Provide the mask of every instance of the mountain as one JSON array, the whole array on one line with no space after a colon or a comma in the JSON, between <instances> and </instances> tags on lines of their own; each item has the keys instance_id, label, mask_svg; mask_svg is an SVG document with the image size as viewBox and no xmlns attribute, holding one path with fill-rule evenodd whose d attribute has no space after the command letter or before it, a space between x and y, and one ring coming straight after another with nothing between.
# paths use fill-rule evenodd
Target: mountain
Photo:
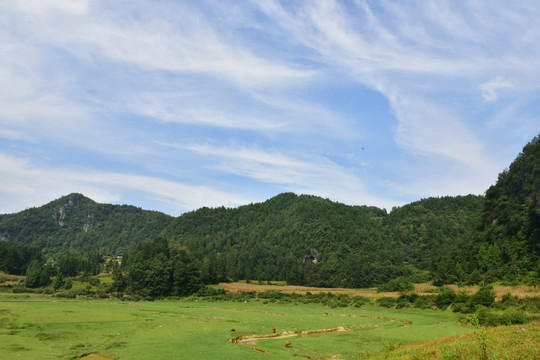
<instances>
[{"instance_id":1,"label":"mountain","mask_svg":"<svg viewBox=\"0 0 540 360\"><path fill-rule=\"evenodd\" d=\"M80 194L70 194L41 207L0 216L0 238L15 244L36 246L49 256L70 249L105 253L124 252L145 239L160 239L167 243L183 245L200 263L200 269L206 282L214 282L229 279L284 280L291 284L336 287L362 287L378 285L397 278L419 281L474 283L501 280L540 283L540 140L538 135L530 142L483 196L472 195L423 199L394 209L389 213L376 207L346 205L311 195L280 194L264 202L233 208L202 208L174 218L158 212L146 211L130 206L98 204Z\"/></svg>"},{"instance_id":2,"label":"mountain","mask_svg":"<svg viewBox=\"0 0 540 360\"><path fill-rule=\"evenodd\" d=\"M469 263L463 259L467 252L465 244L471 233L478 228L482 211L484 207L484 197L475 195L453 197L429 198L408 204L402 207L393 209L384 221L386 237L392 240L401 255L404 262L420 270L429 271L432 280L442 283L450 283L468 280L467 271Z\"/></svg>"},{"instance_id":3,"label":"mountain","mask_svg":"<svg viewBox=\"0 0 540 360\"><path fill-rule=\"evenodd\" d=\"M486 191L486 198L476 243L480 268L490 279L503 278L510 280L517 280L524 276L532 276L540 279L540 134L526 145L522 151L506 170L499 174L497 182Z\"/></svg>"},{"instance_id":4,"label":"mountain","mask_svg":"<svg viewBox=\"0 0 540 360\"><path fill-rule=\"evenodd\" d=\"M177 242L204 256L210 273L214 272L214 276L235 279L285 280L292 284L314 284L322 286L351 286L360 285L357 280L362 278L353 274L375 271L375 266L364 269L365 261L355 261L369 257L373 260L381 253L375 250L384 243L381 236L382 220L386 212L375 207L359 206L349 206L313 196L284 193L264 202L231 209L219 208L214 209L204 208L183 215L171 222L161 235L171 242ZM376 261L385 262L384 258Z\"/></svg>"},{"instance_id":5,"label":"mountain","mask_svg":"<svg viewBox=\"0 0 540 360\"><path fill-rule=\"evenodd\" d=\"M121 205L100 204L80 194L74 193L58 199L38 208L31 208L15 214L0 215L0 239L6 241L18 244L35 246L41 249L45 255L53 255L63 251L73 249L81 251L99 251L105 254L122 253L143 239L154 238L166 227L173 217L154 211L146 211L133 206Z\"/></svg>"},{"instance_id":6,"label":"mountain","mask_svg":"<svg viewBox=\"0 0 540 360\"><path fill-rule=\"evenodd\" d=\"M319 286L365 287L384 283L396 277L431 272L445 274L447 269L433 266L433 260L446 258L448 251L462 243L462 236L475 228L483 206L483 198L479 196L428 198L394 210L389 214L380 208L363 206L350 206L313 196L284 193L263 203L247 205L234 209L219 208L215 209L204 208L181 216L170 223L161 235L169 240L186 246L204 258L210 274L214 273L216 278L273 280L284 280L292 284Z\"/></svg>"}]
</instances>

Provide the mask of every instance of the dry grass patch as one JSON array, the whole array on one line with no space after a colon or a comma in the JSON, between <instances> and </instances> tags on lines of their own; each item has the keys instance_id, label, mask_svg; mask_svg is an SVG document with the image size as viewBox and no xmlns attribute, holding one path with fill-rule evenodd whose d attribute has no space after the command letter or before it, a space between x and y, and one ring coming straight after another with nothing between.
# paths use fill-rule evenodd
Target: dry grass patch
<instances>
[{"instance_id":1,"label":"dry grass patch","mask_svg":"<svg viewBox=\"0 0 540 360\"><path fill-rule=\"evenodd\" d=\"M377 293L376 288L362 289L332 288L325 288L301 286L289 285L265 285L251 284L239 282L233 283L220 283L219 285L227 291L232 293L247 292L279 291L285 293L293 293L305 295L307 292L314 294L321 293L348 294L354 296L377 297L398 297L400 293L396 292Z\"/></svg>"},{"instance_id":2,"label":"dry grass patch","mask_svg":"<svg viewBox=\"0 0 540 360\"><path fill-rule=\"evenodd\" d=\"M401 294L398 292L383 292L377 293L376 288L360 289L334 288L324 288L289 285L263 285L241 282L235 282L233 283L220 283L219 285L227 291L232 293L247 292L254 292L279 291L285 293L295 293L304 295L309 292L313 294L321 293L348 294L352 296L361 296L374 298L387 297L397 297ZM531 286L507 286L497 285L493 287L496 294L496 300L500 300L504 294L509 293L520 298L540 296L540 288L535 288ZM434 290L438 288L434 285L422 283L423 284L414 284L415 292L421 295L434 295ZM460 287L456 285L445 285L457 292L463 291L469 295L475 294L479 288L478 286L468 286Z\"/></svg>"},{"instance_id":3,"label":"dry grass patch","mask_svg":"<svg viewBox=\"0 0 540 360\"><path fill-rule=\"evenodd\" d=\"M101 354L97 353L91 353L89 354L84 354L79 357L78 358L78 359L89 360L112 360L116 359L114 357Z\"/></svg>"}]
</instances>

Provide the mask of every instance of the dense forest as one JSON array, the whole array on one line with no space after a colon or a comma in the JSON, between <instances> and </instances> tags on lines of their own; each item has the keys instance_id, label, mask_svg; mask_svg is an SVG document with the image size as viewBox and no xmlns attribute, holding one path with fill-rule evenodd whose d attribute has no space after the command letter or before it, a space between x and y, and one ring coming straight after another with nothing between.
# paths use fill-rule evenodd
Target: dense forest
<instances>
[{"instance_id":1,"label":"dense forest","mask_svg":"<svg viewBox=\"0 0 540 360\"><path fill-rule=\"evenodd\" d=\"M99 204L80 194L70 194L38 208L31 208L15 214L0 215L0 240L23 245L29 245L40 248L46 257L51 257L61 252L72 250L83 252L99 252L104 254L123 253L142 240L157 237L160 231L174 218L163 213L152 211L146 211L133 206L121 205Z\"/></svg>"},{"instance_id":2,"label":"dense forest","mask_svg":"<svg viewBox=\"0 0 540 360\"><path fill-rule=\"evenodd\" d=\"M538 135L525 148L482 197L473 195L424 199L393 209L390 213L375 207L346 205L314 196L283 193L264 202L233 208L202 208L175 218L129 206L107 205L98 204L79 194L71 194L39 208L29 209L20 213L0 216L0 259L1 271L21 273L36 256L21 255L26 261L16 268L3 254L30 251L29 246L41 249L47 259L55 259L58 272L64 275L80 272L93 273L99 271L102 255L121 252L125 255L121 267L115 268L115 287L156 297L166 294L185 294L181 288L196 289L203 283L240 280L283 280L290 284L333 287L363 287L390 284L389 289L402 289L412 282L419 282L476 284L496 281L521 282L537 285L540 281L540 142Z\"/></svg>"},{"instance_id":3,"label":"dense forest","mask_svg":"<svg viewBox=\"0 0 540 360\"><path fill-rule=\"evenodd\" d=\"M464 234L473 230L482 211L483 198L477 196L433 198L426 199L394 210L389 214L379 208L362 206L349 206L312 196L284 193L263 203L248 205L233 209L201 209L184 215L174 220L162 233L164 237L186 246L202 257L216 278L227 279L284 280L291 284L333 287L363 287L381 284L397 277L414 277L420 280L429 280L434 272L441 272L440 276L446 276L447 268L438 266L439 261L446 260L448 249L460 245Z\"/></svg>"}]
</instances>

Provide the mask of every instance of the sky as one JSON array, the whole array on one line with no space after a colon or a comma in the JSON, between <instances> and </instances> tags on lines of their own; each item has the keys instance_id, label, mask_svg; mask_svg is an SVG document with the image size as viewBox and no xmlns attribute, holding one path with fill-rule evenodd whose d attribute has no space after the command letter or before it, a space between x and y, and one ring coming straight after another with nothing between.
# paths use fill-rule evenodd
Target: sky
<instances>
[{"instance_id":1,"label":"sky","mask_svg":"<svg viewBox=\"0 0 540 360\"><path fill-rule=\"evenodd\" d=\"M540 129L540 4L537 0L449 1L322 0L318 1L260 0L4 0L0 2L0 215L37 207L75 191L102 203L127 204L176 216L203 207L233 207L264 201L283 192L314 195L350 205L369 205L387 209L429 197L483 194Z\"/></svg>"}]
</instances>

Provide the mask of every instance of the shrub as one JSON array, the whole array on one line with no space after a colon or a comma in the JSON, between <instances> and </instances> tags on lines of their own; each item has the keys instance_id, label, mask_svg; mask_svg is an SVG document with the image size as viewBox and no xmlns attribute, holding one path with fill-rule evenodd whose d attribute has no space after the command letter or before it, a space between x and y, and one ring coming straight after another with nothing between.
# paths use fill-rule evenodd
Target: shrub
<instances>
[{"instance_id":1,"label":"shrub","mask_svg":"<svg viewBox=\"0 0 540 360\"><path fill-rule=\"evenodd\" d=\"M490 307L494 304L496 295L494 291L492 286L482 286L477 292L477 293L473 295L471 299L472 303L473 306L480 305L487 306L485 307Z\"/></svg>"},{"instance_id":2,"label":"shrub","mask_svg":"<svg viewBox=\"0 0 540 360\"><path fill-rule=\"evenodd\" d=\"M380 286L377 288L377 292L403 292L410 291L414 290L414 286L412 282L409 280L403 277L399 277L389 281L385 284Z\"/></svg>"},{"instance_id":3,"label":"shrub","mask_svg":"<svg viewBox=\"0 0 540 360\"><path fill-rule=\"evenodd\" d=\"M61 298L65 298L72 299L76 298L76 294L74 292L70 291L62 291L58 293L54 296Z\"/></svg>"},{"instance_id":4,"label":"shrub","mask_svg":"<svg viewBox=\"0 0 540 360\"><path fill-rule=\"evenodd\" d=\"M540 297L527 297L525 298L520 300L521 305L520 309L531 313L540 313Z\"/></svg>"},{"instance_id":5,"label":"shrub","mask_svg":"<svg viewBox=\"0 0 540 360\"><path fill-rule=\"evenodd\" d=\"M441 287L438 294L435 299L435 305L440 309L445 309L456 301L457 296L455 291L449 288L445 287Z\"/></svg>"},{"instance_id":6,"label":"shrub","mask_svg":"<svg viewBox=\"0 0 540 360\"><path fill-rule=\"evenodd\" d=\"M499 313L491 311L483 306L479 306L479 308L475 315L477 315L479 324L485 326L498 326L502 325L523 324L531 320L525 313L521 312L507 312Z\"/></svg>"},{"instance_id":7,"label":"shrub","mask_svg":"<svg viewBox=\"0 0 540 360\"><path fill-rule=\"evenodd\" d=\"M100 284L100 280L96 277L91 277L88 279L88 283L93 286L98 286Z\"/></svg>"},{"instance_id":8,"label":"shrub","mask_svg":"<svg viewBox=\"0 0 540 360\"><path fill-rule=\"evenodd\" d=\"M379 306L383 307L390 308L395 306L397 301L395 298L389 297L381 297L376 300L376 302Z\"/></svg>"}]
</instances>

